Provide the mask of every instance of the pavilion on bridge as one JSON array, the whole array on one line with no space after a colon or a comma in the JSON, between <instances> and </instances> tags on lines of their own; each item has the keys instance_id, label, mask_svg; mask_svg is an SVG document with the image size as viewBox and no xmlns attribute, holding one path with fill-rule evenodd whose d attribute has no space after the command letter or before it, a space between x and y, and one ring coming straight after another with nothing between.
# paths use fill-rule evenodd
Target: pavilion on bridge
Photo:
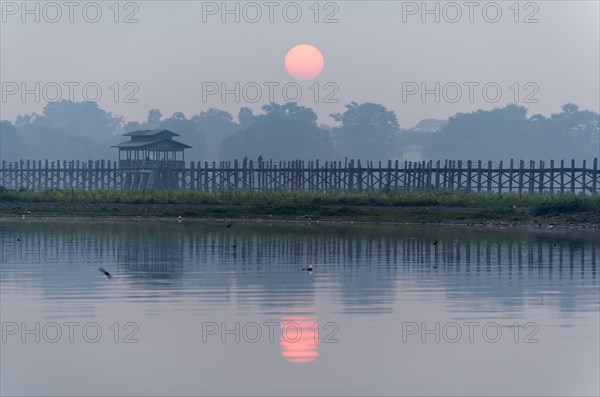
<instances>
[{"instance_id":1,"label":"pavilion on bridge","mask_svg":"<svg viewBox=\"0 0 600 397\"><path fill-rule=\"evenodd\" d=\"M119 149L119 168L123 170L125 179L123 189L135 189L178 188L177 171L185 169L185 159L184 150L192 147L183 143L173 140L173 137L180 135L165 129L156 130L136 130L123 135L132 138L125 142L111 146Z\"/></svg>"}]
</instances>

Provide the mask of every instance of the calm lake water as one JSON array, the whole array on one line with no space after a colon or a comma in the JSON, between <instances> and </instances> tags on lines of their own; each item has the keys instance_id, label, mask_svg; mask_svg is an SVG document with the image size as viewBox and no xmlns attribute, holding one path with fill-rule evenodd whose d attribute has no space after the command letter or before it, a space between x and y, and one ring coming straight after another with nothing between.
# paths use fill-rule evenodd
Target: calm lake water
<instances>
[{"instance_id":1,"label":"calm lake water","mask_svg":"<svg viewBox=\"0 0 600 397\"><path fill-rule=\"evenodd\" d=\"M23 220L2 223L0 285L2 334L0 366L2 395L528 395L599 395L600 297L597 272L600 260L600 237L597 232L518 231L436 227L332 225L209 224L171 221L89 222L45 222ZM112 275L110 279L97 269L101 267Z\"/></svg>"}]
</instances>

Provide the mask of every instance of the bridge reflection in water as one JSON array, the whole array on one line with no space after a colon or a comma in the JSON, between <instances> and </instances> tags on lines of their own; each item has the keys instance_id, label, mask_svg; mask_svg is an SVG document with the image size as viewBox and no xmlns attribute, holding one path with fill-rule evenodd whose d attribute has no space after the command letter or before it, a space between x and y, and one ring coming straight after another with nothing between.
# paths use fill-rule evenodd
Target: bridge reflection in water
<instances>
[{"instance_id":1,"label":"bridge reflection in water","mask_svg":"<svg viewBox=\"0 0 600 397\"><path fill-rule=\"evenodd\" d=\"M261 395L281 395L292 389L298 395L380 395L453 394L484 395L491 390L500 395L525 394L597 394L599 301L597 265L600 252L600 236L597 231L553 230L488 230L484 228L436 227L398 225L233 224L170 220L152 221L26 221L4 221L1 230L0 292L3 321L21 322L96 322L106 329L104 343L60 343L60 366L47 366L48 360L55 360L53 344L22 344L17 335L2 347L2 358L12 363L16 376L3 378L3 387L33 395L72 394L72 379L91 384L100 395L114 394L113 385L135 385L135 395L150 395L167 390L176 395L223 394L242 395L251 391ZM479 324L472 344L466 328L457 344L446 341L442 331L439 343L415 334L403 343L403 323L417 324L421 330L446 329L444 324L463 324L467 321ZM137 323L139 344L114 343L110 326ZM504 337L497 343L490 343L481 332L485 323L497 324ZM538 343L525 343L525 324L536 324ZM217 324L221 331L203 343L204 323ZM109 370L110 382L97 382L97 374ZM30 382L31 373L44 373L39 382ZM100 266L114 275L111 280L97 270ZM515 343L515 323L523 331ZM313 272L302 271L311 264Z\"/></svg>"},{"instance_id":2,"label":"bridge reflection in water","mask_svg":"<svg viewBox=\"0 0 600 397\"><path fill-rule=\"evenodd\" d=\"M76 275L100 264L135 289L142 289L159 281L165 292L185 289L190 294L210 291L214 307L230 302L232 292L242 293L249 284L263 292L238 296L238 305L242 309L256 305L281 311L285 315L292 315L293 308L314 306L317 283L326 283L345 313L375 314L392 312L401 283L413 283L417 289L440 288L446 291L450 302L466 303L452 310L474 310L491 305L502 305L518 311L530 297L545 298L544 304L568 308L580 299L586 305L587 288L597 286L597 268L600 255L600 237L595 233L520 231L404 226L389 227L237 225L229 230L218 224L159 222L98 223L94 224L18 223L5 222L3 238L3 271L9 272L24 261L36 261L31 252L41 252L48 244L100 252L91 263L79 250L73 260L66 260L66 254L52 265L55 274ZM96 278L83 277L91 290L102 285ZM300 270L310 263L315 269L311 277ZM20 235L20 247L14 241L14 235ZM60 282L60 278L51 278L45 282Z\"/></svg>"}]
</instances>

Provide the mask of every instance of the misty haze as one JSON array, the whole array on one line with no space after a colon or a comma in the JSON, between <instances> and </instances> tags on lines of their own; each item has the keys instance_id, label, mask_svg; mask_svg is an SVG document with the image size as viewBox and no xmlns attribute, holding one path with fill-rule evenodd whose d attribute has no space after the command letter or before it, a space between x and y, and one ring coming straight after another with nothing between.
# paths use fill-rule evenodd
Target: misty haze
<instances>
[{"instance_id":1,"label":"misty haze","mask_svg":"<svg viewBox=\"0 0 600 397\"><path fill-rule=\"evenodd\" d=\"M600 395L600 372L600 164L600 3L596 1L199 1L0 1L0 396L182 395L389 396Z\"/></svg>"}]
</instances>

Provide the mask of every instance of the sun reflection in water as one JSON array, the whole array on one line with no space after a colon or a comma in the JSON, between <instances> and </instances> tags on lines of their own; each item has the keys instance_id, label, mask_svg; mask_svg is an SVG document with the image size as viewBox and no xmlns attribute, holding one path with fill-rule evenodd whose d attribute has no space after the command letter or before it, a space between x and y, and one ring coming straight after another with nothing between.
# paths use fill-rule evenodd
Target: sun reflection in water
<instances>
[{"instance_id":1,"label":"sun reflection in water","mask_svg":"<svg viewBox=\"0 0 600 397\"><path fill-rule=\"evenodd\" d=\"M303 314L292 314L282 318L281 325L282 330L280 343L282 356L291 363L306 363L315 361L319 356L318 348L319 340L319 325L315 316ZM303 310L303 313L308 312Z\"/></svg>"}]
</instances>

